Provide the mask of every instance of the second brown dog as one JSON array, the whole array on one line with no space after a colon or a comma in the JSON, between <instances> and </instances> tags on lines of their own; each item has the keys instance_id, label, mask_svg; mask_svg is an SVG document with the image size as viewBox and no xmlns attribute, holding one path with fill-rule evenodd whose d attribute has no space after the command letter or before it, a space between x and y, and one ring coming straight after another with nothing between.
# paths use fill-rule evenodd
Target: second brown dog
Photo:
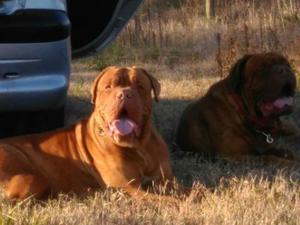
<instances>
[{"instance_id":1,"label":"second brown dog","mask_svg":"<svg viewBox=\"0 0 300 225\"><path fill-rule=\"evenodd\" d=\"M196 152L200 153L211 158L218 156L239 160L243 160L250 155L259 155L263 160L282 163L292 163L300 159L287 150L277 148L275 144L279 135L290 135L298 130L294 127L281 121L280 116L291 113L293 108L296 80L295 76L287 59L278 53L261 54L247 55L240 59L232 68L228 77L212 86L205 96L189 105L185 110L178 126L176 139L179 146L182 150Z\"/></svg>"}]
</instances>

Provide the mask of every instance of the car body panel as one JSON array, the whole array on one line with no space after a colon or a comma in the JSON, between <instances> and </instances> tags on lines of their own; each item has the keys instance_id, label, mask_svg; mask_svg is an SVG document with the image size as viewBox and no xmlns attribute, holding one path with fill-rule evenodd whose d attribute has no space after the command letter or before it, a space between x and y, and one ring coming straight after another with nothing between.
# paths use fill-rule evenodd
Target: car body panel
<instances>
[{"instance_id":1,"label":"car body panel","mask_svg":"<svg viewBox=\"0 0 300 225\"><path fill-rule=\"evenodd\" d=\"M0 14L9 15L14 13L15 11L23 9L53 9L58 10L67 11L67 5L65 0L16 0L3 0L0 4Z\"/></svg>"},{"instance_id":2,"label":"car body panel","mask_svg":"<svg viewBox=\"0 0 300 225\"><path fill-rule=\"evenodd\" d=\"M32 110L53 109L62 106L66 100L70 71L70 41L67 39L55 42L38 43L32 44L33 43L17 44L0 44L0 75L0 111L21 110Z\"/></svg>"},{"instance_id":3,"label":"car body panel","mask_svg":"<svg viewBox=\"0 0 300 225\"><path fill-rule=\"evenodd\" d=\"M88 4L77 0L72 0L74 4L79 4L74 8L69 8L70 1L66 0L5 0L0 2L0 112L50 110L63 107L66 101L69 82L72 53L73 51L73 56L85 56L102 50L114 40L140 5L143 0L111 0L110 10L99 29L97 16L101 15L96 8L91 15L86 14L91 8ZM72 48L71 41L77 39L72 32L71 25L74 31L76 24L72 24L69 19L70 15L82 16L77 18L79 22L81 18L90 17L94 23L87 26L81 24L84 29L88 27L92 30L95 26L95 31L89 40L77 48ZM79 38L85 38L85 30L79 30ZM68 10L78 10L78 14L73 14ZM109 2L101 2L101 6L105 7ZM98 0L94 0L95 5L98 5ZM100 10L106 10L106 7Z\"/></svg>"}]
</instances>

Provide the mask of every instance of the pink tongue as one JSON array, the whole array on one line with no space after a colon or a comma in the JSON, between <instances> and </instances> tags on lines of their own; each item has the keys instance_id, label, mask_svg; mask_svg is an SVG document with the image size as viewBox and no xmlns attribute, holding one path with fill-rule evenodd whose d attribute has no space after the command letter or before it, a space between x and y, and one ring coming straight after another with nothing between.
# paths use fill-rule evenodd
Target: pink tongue
<instances>
[{"instance_id":1,"label":"pink tongue","mask_svg":"<svg viewBox=\"0 0 300 225\"><path fill-rule=\"evenodd\" d=\"M274 106L276 106L278 108L282 108L286 106L292 106L293 104L293 98L291 97L283 97L285 98L281 98L277 99L274 103L273 101Z\"/></svg>"},{"instance_id":2,"label":"pink tongue","mask_svg":"<svg viewBox=\"0 0 300 225\"><path fill-rule=\"evenodd\" d=\"M262 110L264 115L267 116L274 112L277 112L281 110L286 106L292 106L293 104L293 97L283 97L278 99L273 102L268 102L263 104L262 106Z\"/></svg>"},{"instance_id":3,"label":"pink tongue","mask_svg":"<svg viewBox=\"0 0 300 225\"><path fill-rule=\"evenodd\" d=\"M119 120L115 120L112 122L110 127L111 131L114 131L118 133L119 135L124 136L129 134L133 132L133 131L136 126L134 122L128 119L117 119Z\"/></svg>"}]
</instances>

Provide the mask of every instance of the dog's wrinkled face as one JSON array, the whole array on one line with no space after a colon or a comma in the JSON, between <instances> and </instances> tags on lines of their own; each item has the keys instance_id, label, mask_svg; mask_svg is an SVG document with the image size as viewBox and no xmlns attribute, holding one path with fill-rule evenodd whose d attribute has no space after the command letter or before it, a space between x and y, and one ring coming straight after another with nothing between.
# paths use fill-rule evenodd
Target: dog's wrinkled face
<instances>
[{"instance_id":1,"label":"dog's wrinkled face","mask_svg":"<svg viewBox=\"0 0 300 225\"><path fill-rule=\"evenodd\" d=\"M254 107L258 113L265 117L276 117L285 114L291 113L293 108L295 90L296 86L296 78L288 61L281 55L277 53L268 53L264 54L248 55L238 62L242 68L239 73L240 78L236 85L240 88L240 92L244 95L249 104L255 104L251 107Z\"/></svg>"},{"instance_id":2,"label":"dog's wrinkled face","mask_svg":"<svg viewBox=\"0 0 300 225\"><path fill-rule=\"evenodd\" d=\"M113 142L118 145L124 147L133 147L138 146L140 140L146 131L146 127L150 120L152 105L152 101L151 90L153 90L156 99L156 101L160 91L160 86L157 80L143 69L134 67L121 68L115 67L108 67L96 79L92 88L92 101L95 105L94 111L97 122L106 135L112 138Z\"/></svg>"}]
</instances>

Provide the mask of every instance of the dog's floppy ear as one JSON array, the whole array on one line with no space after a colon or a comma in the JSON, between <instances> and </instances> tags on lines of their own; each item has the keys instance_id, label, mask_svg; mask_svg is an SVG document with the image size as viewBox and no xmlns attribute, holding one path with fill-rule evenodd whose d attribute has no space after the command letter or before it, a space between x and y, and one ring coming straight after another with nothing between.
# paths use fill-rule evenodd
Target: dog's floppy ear
<instances>
[{"instance_id":1,"label":"dog's floppy ear","mask_svg":"<svg viewBox=\"0 0 300 225\"><path fill-rule=\"evenodd\" d=\"M159 100L159 98L158 98L160 94L161 88L161 86L157 79L152 75L148 73L145 69L141 68L136 68L138 67L133 66L133 68L139 69L143 71L144 73L149 79L151 83L152 88L154 95L155 101L158 102Z\"/></svg>"},{"instance_id":2,"label":"dog's floppy ear","mask_svg":"<svg viewBox=\"0 0 300 225\"><path fill-rule=\"evenodd\" d=\"M101 71L99 75L97 76L92 85L91 90L91 103L94 104L96 99L97 94L98 84L103 75L109 70L117 67L112 66L108 66L110 67L107 67Z\"/></svg>"},{"instance_id":3,"label":"dog's floppy ear","mask_svg":"<svg viewBox=\"0 0 300 225\"><path fill-rule=\"evenodd\" d=\"M235 63L233 67L231 69L229 74L227 78L229 90L230 88L233 92L240 93L244 80L244 69L247 62L252 56L253 55L245 55Z\"/></svg>"}]
</instances>

